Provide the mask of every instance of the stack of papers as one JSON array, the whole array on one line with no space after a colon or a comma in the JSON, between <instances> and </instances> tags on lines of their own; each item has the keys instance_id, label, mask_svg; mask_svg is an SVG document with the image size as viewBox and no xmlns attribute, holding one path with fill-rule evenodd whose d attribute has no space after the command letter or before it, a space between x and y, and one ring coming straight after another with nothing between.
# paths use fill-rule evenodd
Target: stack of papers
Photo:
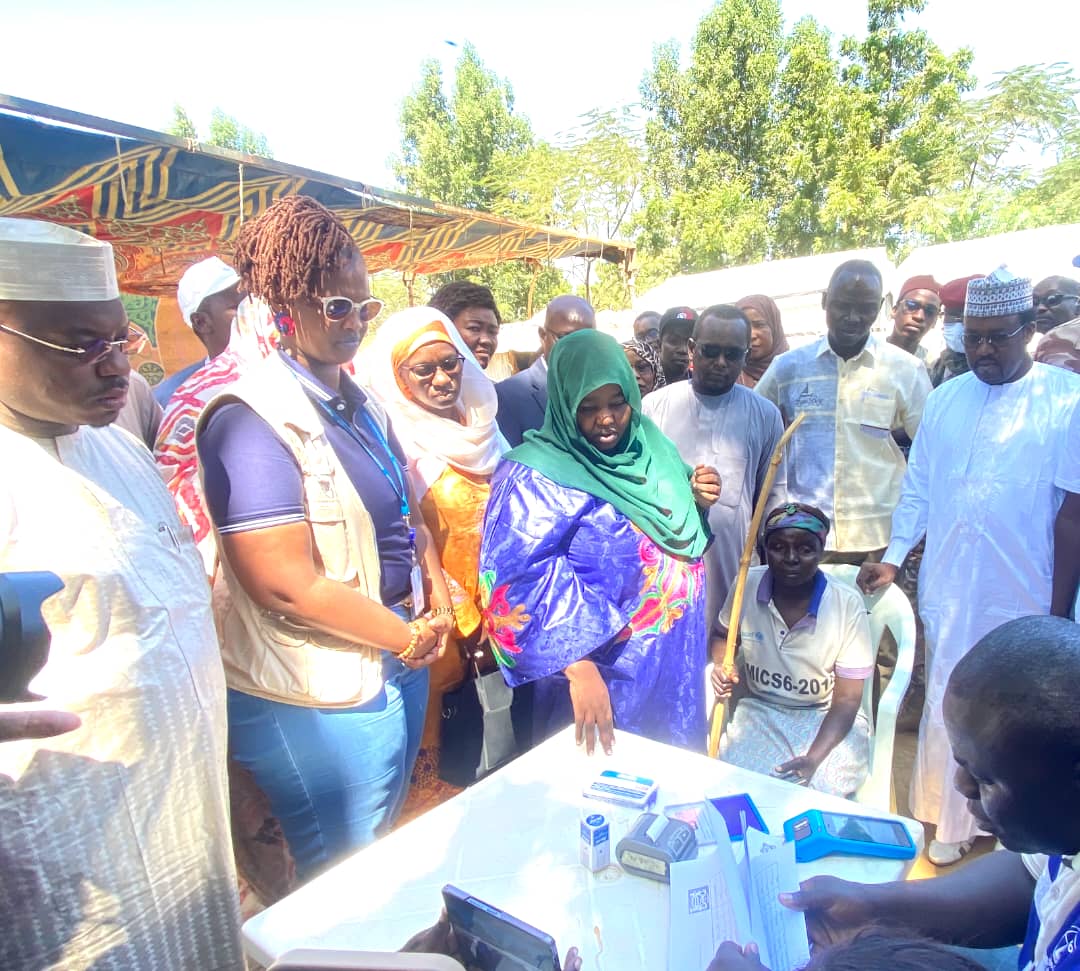
<instances>
[{"instance_id":1,"label":"stack of papers","mask_svg":"<svg viewBox=\"0 0 1080 971\"><path fill-rule=\"evenodd\" d=\"M675 971L708 967L719 945L729 940L744 946L752 941L758 946L762 963L771 971L796 971L810 959L804 915L781 906L777 894L799 890L794 844L761 833L753 828L745 829L745 854L737 864L724 819L709 804L710 823L717 835L715 850L702 852L697 858L670 865L670 911L669 968Z\"/></svg>"}]
</instances>

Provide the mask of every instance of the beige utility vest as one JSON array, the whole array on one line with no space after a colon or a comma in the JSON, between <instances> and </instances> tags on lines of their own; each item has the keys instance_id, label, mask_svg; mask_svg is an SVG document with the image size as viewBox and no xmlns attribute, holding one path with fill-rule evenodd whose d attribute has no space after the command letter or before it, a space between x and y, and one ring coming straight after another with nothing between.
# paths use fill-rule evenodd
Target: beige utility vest
<instances>
[{"instance_id":1,"label":"beige utility vest","mask_svg":"<svg viewBox=\"0 0 1080 971\"><path fill-rule=\"evenodd\" d=\"M213 411L226 402L241 401L254 410L291 450L303 477L306 519L311 530L318 573L354 588L367 597L380 603L380 567L373 522L328 440L318 411L286 364L275 353L209 401L199 422L199 431ZM218 618L227 686L251 695L302 706L319 707L352 707L373 697L382 689L382 651L308 627L257 606L237 580L215 523L215 532L222 571L231 600ZM369 396L366 409L386 435L387 418L381 409Z\"/></svg>"}]
</instances>

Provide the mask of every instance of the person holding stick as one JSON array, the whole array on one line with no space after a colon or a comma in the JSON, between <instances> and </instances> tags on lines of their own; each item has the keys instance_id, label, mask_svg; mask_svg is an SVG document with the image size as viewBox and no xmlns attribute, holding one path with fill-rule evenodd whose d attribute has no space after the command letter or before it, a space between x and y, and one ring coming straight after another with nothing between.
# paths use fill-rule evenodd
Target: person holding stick
<instances>
[{"instance_id":1,"label":"person holding stick","mask_svg":"<svg viewBox=\"0 0 1080 971\"><path fill-rule=\"evenodd\" d=\"M755 772L770 773L843 797L852 794L867 774L869 755L869 726L860 709L864 681L874 670L869 625L862 596L853 588L832 579L819 570L830 522L817 508L792 502L771 511L763 529L767 565L749 570L740 627L739 672L728 672L722 662L732 613L733 591L722 611L710 645L715 663L712 680L718 701L740 700L719 746L719 758Z\"/></svg>"}]
</instances>

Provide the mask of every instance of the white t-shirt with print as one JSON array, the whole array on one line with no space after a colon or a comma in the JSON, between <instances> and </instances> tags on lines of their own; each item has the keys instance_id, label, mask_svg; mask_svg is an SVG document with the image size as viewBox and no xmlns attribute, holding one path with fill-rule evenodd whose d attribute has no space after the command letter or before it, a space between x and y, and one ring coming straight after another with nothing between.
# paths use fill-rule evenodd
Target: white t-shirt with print
<instances>
[{"instance_id":1,"label":"white t-shirt with print","mask_svg":"<svg viewBox=\"0 0 1080 971\"><path fill-rule=\"evenodd\" d=\"M758 698L786 707L803 708L824 708L830 705L835 676L858 680L868 678L873 672L874 656L866 607L860 592L818 571L807 615L789 629L772 601L772 576L766 566L750 568L745 590L740 628L741 642L739 657L744 685ZM726 628L730 622L732 589L720 614L720 624Z\"/></svg>"}]
</instances>

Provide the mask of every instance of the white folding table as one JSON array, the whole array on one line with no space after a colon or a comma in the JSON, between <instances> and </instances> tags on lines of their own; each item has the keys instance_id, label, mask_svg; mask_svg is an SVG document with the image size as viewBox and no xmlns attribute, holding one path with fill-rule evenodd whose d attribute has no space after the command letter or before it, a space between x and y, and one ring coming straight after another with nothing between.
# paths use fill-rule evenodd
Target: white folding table
<instances>
[{"instance_id":1,"label":"white folding table","mask_svg":"<svg viewBox=\"0 0 1080 971\"><path fill-rule=\"evenodd\" d=\"M590 758L574 744L572 728L563 731L473 787L348 858L243 925L245 951L266 966L285 952L298 947L394 951L416 932L434 923L442 907L441 888L449 882L555 936L561 952L576 944L588 968L604 971L660 971L667 967L668 885L625 874L614 863L614 845L639 815L634 811L603 807L612 823L612 866L594 875L579 865L579 821L582 807L600 805L581 798L582 787L605 768L651 777L660 784L657 806L700 800L705 795L750 793L771 833L781 833L783 821L808 808L885 817L869 808L623 732L618 734L611 758L598 751ZM863 882L881 882L903 878L911 862L870 858L830 857L799 866L800 879L825 873ZM922 825L901 817L888 817L902 820L920 851L923 845Z\"/></svg>"}]
</instances>

